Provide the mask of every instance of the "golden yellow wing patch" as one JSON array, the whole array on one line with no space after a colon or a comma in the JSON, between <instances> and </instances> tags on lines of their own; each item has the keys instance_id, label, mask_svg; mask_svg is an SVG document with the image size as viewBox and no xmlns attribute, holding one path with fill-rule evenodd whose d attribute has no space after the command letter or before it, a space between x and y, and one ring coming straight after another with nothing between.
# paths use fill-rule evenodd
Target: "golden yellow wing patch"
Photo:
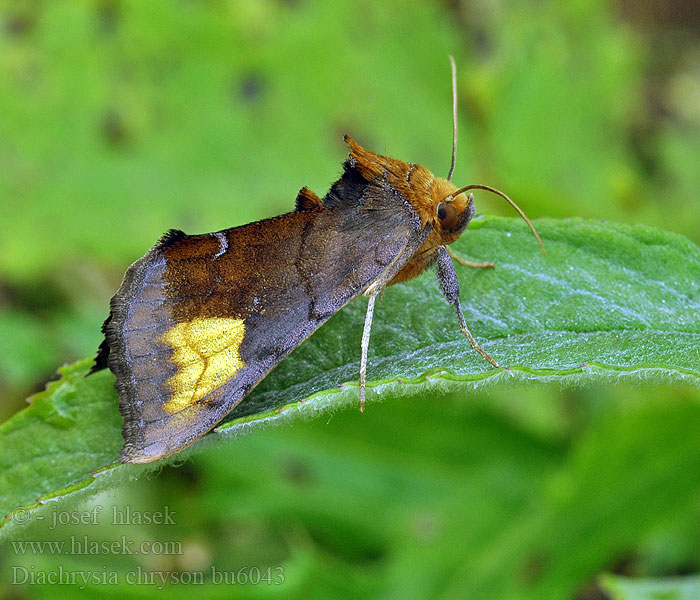
<instances>
[{"instance_id":1,"label":"golden yellow wing patch","mask_svg":"<svg viewBox=\"0 0 700 600\"><path fill-rule=\"evenodd\" d=\"M244 320L229 318L198 318L191 321L179 323L166 332L160 339L173 348L172 362L177 366L177 373L168 379L167 383L172 392L172 397L164 404L164 410L171 414L179 412L202 398L232 378L245 364L241 358L239 350L245 334Z\"/></svg>"}]
</instances>

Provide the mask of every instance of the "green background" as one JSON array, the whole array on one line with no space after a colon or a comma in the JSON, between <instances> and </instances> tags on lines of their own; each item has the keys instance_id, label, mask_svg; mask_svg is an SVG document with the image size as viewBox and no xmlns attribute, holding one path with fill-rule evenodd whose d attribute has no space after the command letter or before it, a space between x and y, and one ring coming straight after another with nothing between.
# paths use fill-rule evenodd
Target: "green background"
<instances>
[{"instance_id":1,"label":"green background","mask_svg":"<svg viewBox=\"0 0 700 600\"><path fill-rule=\"evenodd\" d=\"M692 3L498 2L125 1L1 2L0 16L0 416L7 418L63 364L93 353L100 340L99 326L125 268L171 226L193 233L216 230L290 210L297 190L306 184L322 196L340 172L345 131L370 149L421 164L444 176L449 168L452 124L448 54L454 54L459 72L460 134L455 183L483 182L506 190L533 217L585 217L655 225L700 240L700 56L698 11ZM365 416L351 410L242 437L94 500L111 514L112 506L177 512L176 525L118 527L103 518L100 526L33 529L30 539L114 539L179 540L185 552L177 556L19 554L11 545L0 549L0 591L29 598L75 594L73 586L11 585L13 568L134 571L138 566L166 573L284 567L285 585L171 585L168 592L179 597L203 591L215 595L318 597L597 598L596 576L605 571L643 578L698 573L700 542L697 443L700 407L695 389L616 387L574 390L511 388L491 393L397 399L370 406ZM158 585L96 585L90 594L151 596ZM510 214L484 194L477 199L480 212Z\"/></svg>"}]
</instances>

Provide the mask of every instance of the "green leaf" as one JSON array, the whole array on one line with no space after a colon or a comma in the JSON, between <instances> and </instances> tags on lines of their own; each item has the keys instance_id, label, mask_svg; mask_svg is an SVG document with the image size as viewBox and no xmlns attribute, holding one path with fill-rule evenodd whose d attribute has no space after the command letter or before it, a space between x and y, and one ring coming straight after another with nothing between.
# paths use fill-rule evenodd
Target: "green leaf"
<instances>
[{"instance_id":1,"label":"green leaf","mask_svg":"<svg viewBox=\"0 0 700 600\"><path fill-rule=\"evenodd\" d=\"M419 509L443 516L443 530L429 545L417 546L409 523L399 530L394 561L400 569L387 585L398 597L491 598L534 600L588 597L583 591L597 574L613 568L645 569L642 557L647 557L660 533L667 533L670 522L687 530L693 547L682 556L697 557L697 500L700 488L698 449L700 442L700 406L697 393L669 396L667 388L646 389L631 401L629 386L597 386L580 394L569 393L557 406L572 406L575 396L590 395L604 403L604 409L565 439L564 444L544 445L541 438L526 436L518 424L509 433L501 414L492 407L458 424L434 421L430 413L442 414L439 408L423 412L422 426L446 440L435 440L431 468L443 474L446 448L454 452L456 472L444 490L434 485L439 491ZM408 573L419 560L424 579L429 587L411 596L415 584ZM693 557L688 562L670 562L666 572L696 564ZM470 399L464 403L464 414L479 404ZM197 458L197 463L211 460L209 452ZM513 403L519 402L520 390L511 396ZM674 545L680 545L683 536L673 536ZM408 463L415 458L409 453L403 455ZM430 576L436 573L448 573L449 577ZM463 456L473 457L473 463L466 463ZM548 390L537 390L546 397Z\"/></svg>"},{"instance_id":2,"label":"green leaf","mask_svg":"<svg viewBox=\"0 0 700 600\"><path fill-rule=\"evenodd\" d=\"M700 597L700 577L683 577L663 579L637 579L608 575L602 578L601 587L610 596L611 600L694 600Z\"/></svg>"},{"instance_id":3,"label":"green leaf","mask_svg":"<svg viewBox=\"0 0 700 600\"><path fill-rule=\"evenodd\" d=\"M686 238L647 227L575 220L537 222L549 254L543 257L525 225L516 219L486 218L475 221L454 248L471 259L496 261L495 270L458 268L465 317L479 343L506 368L494 369L473 351L458 329L455 315L441 296L432 272L387 290L376 308L370 355L368 401L438 390L447 391L526 381L558 381L568 386L608 381L700 383L700 250ZM8 515L0 526L1 538L26 521L39 519L47 502L82 498L158 467L115 464L122 441L112 375L106 370L86 378L91 358L60 369L61 378L33 397L33 404L0 427L0 505ZM199 442L193 449L268 423L280 424L357 402L358 359L365 301L360 299L341 312L278 367L214 432ZM169 460L181 461L192 448Z\"/></svg>"}]
</instances>

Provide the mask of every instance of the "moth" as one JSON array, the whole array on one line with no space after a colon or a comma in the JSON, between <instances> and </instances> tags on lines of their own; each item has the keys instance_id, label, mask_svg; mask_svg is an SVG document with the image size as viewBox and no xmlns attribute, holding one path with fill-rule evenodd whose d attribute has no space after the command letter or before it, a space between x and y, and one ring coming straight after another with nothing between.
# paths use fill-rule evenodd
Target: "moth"
<instances>
[{"instance_id":1,"label":"moth","mask_svg":"<svg viewBox=\"0 0 700 600\"><path fill-rule=\"evenodd\" d=\"M499 365L477 343L467 327L460 304L458 282L448 245L460 238L475 213L472 189L485 189L499 194L516 206L507 196L487 186L473 185L459 189L449 181L454 165L455 150L448 180L434 176L426 167L373 153L345 135L349 151L342 175L322 199L305 186L298 194L294 212L233 228L193 236L171 229L144 256L131 265L110 304L111 311L103 327L105 338L99 349L93 371L108 367L115 374L125 442L120 457L120 462L143 463L159 460L184 449L217 425L281 361L333 315L358 296L369 296L361 343L360 406L364 409L367 357L375 300L381 291L391 285L410 280L434 264L442 293L456 312L460 328L474 349L495 367ZM460 262L469 266L487 267L493 264ZM541 244L535 229L516 205Z\"/></svg>"}]
</instances>

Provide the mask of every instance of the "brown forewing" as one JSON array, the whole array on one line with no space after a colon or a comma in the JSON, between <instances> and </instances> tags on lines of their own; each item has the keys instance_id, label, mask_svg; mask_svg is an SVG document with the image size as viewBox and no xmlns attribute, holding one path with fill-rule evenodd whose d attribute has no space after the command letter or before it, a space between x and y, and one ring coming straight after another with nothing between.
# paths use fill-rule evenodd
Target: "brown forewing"
<instances>
[{"instance_id":1,"label":"brown forewing","mask_svg":"<svg viewBox=\"0 0 700 600\"><path fill-rule=\"evenodd\" d=\"M121 460L132 462L146 462L172 454L207 432L240 402L270 370L326 320L385 273L396 271L425 240L408 205L369 189L360 203L312 208L220 232L190 236L175 231L167 235L148 254L131 266L119 291L112 300L112 312L106 326L110 368L116 373L125 442ZM179 412L171 414L163 409L172 394L167 381L178 371L172 360L173 349L161 340L175 324L213 317L238 318L245 322L245 334L239 351L245 366L220 387Z\"/></svg>"}]
</instances>

